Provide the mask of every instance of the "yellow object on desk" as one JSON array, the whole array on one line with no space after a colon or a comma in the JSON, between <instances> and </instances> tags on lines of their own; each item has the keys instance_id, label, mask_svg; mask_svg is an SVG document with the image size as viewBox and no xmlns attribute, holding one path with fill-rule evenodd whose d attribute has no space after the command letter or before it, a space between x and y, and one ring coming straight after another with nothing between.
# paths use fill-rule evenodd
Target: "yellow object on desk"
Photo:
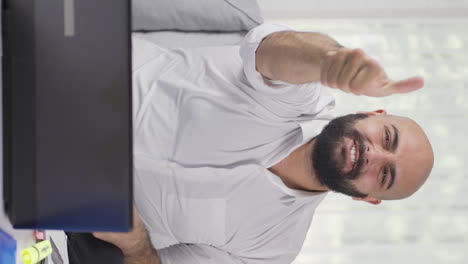
<instances>
[{"instance_id":1,"label":"yellow object on desk","mask_svg":"<svg viewBox=\"0 0 468 264\"><path fill-rule=\"evenodd\" d=\"M40 261L48 256L52 253L52 248L51 244L49 240L44 240L31 247L24 249L21 254L22 255L22 259L25 264L34 264Z\"/></svg>"}]
</instances>

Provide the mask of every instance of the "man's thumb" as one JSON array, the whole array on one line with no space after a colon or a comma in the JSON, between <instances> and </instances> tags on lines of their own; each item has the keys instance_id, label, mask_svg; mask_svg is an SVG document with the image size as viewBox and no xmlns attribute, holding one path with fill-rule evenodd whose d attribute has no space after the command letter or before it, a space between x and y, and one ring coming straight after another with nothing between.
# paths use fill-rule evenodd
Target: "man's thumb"
<instances>
[{"instance_id":1,"label":"man's thumb","mask_svg":"<svg viewBox=\"0 0 468 264\"><path fill-rule=\"evenodd\" d=\"M424 86L424 82L423 78L419 77L412 77L407 79L398 81L393 83L390 88L392 91L392 93L408 93L419 89L423 87Z\"/></svg>"}]
</instances>

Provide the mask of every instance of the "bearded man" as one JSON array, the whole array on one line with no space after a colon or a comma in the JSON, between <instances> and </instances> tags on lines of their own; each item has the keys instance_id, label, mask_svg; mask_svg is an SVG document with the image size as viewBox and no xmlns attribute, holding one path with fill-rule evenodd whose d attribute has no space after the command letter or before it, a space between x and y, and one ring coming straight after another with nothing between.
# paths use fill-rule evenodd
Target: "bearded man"
<instances>
[{"instance_id":1,"label":"bearded man","mask_svg":"<svg viewBox=\"0 0 468 264\"><path fill-rule=\"evenodd\" d=\"M359 49L347 49L329 37L320 33L297 32L286 26L264 24L249 32L240 46L166 50L138 39L134 40L134 72L133 79L135 187L135 229L129 233L94 233L96 237L116 245L123 253L125 263L185 263L231 263L291 263L300 251L316 207L329 191L339 192L360 201L378 204L383 200L401 199L410 196L425 182L433 166L434 156L430 143L421 127L409 118L389 115L383 110L348 115L334 119L328 113L335 103L329 89L334 88L358 95L378 97L413 91L423 87L423 79L415 77L400 81L391 80L379 64Z\"/></svg>"}]
</instances>

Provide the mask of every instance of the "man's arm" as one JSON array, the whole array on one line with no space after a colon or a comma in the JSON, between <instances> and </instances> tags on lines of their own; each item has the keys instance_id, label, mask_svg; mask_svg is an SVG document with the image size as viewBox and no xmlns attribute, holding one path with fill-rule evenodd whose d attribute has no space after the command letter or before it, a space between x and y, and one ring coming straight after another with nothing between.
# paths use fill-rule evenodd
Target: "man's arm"
<instances>
[{"instance_id":1,"label":"man's arm","mask_svg":"<svg viewBox=\"0 0 468 264\"><path fill-rule=\"evenodd\" d=\"M320 81L321 69L322 62L327 52L337 50L342 46L331 38L325 35L318 33L297 32L289 31L283 31L271 34L262 41L256 52L256 66L258 71L265 77L272 80L279 80L293 84L300 84Z\"/></svg>"},{"instance_id":2,"label":"man's arm","mask_svg":"<svg viewBox=\"0 0 468 264\"><path fill-rule=\"evenodd\" d=\"M150 243L149 242L148 247L147 247L133 255L123 255L125 256L124 261L125 264L161 264L161 261L158 255L156 250L152 247Z\"/></svg>"},{"instance_id":3,"label":"man's arm","mask_svg":"<svg viewBox=\"0 0 468 264\"><path fill-rule=\"evenodd\" d=\"M97 238L113 244L121 250L124 256L124 264L177 264L181 263L188 264L243 264L250 263L247 259L242 259L226 251L211 246L199 244L177 244L159 250L159 254L152 246L149 236L142 222L136 209L134 209L133 218L134 223L133 230L127 233L116 233L110 232L92 233ZM264 262L255 261L254 263L285 263L281 258L277 259L275 255L275 259L264 259Z\"/></svg>"},{"instance_id":4,"label":"man's arm","mask_svg":"<svg viewBox=\"0 0 468 264\"><path fill-rule=\"evenodd\" d=\"M156 250L152 246L147 234L146 230L138 230L134 229L131 233L94 233L93 235L97 238L113 244L120 248L124 256L124 264L162 264Z\"/></svg>"},{"instance_id":5,"label":"man's arm","mask_svg":"<svg viewBox=\"0 0 468 264\"><path fill-rule=\"evenodd\" d=\"M114 233L110 232L94 233L92 234L97 238L113 244L120 248L124 256L124 264L162 264L156 250L152 246L147 232L142 222L136 209L134 207L133 214L133 228L131 232L125 233Z\"/></svg>"},{"instance_id":6,"label":"man's arm","mask_svg":"<svg viewBox=\"0 0 468 264\"><path fill-rule=\"evenodd\" d=\"M374 60L368 56L360 49L348 49L343 47L337 42L328 36L318 33L284 31L273 33L265 38L259 46L256 53L256 67L262 76L272 80L279 80L293 84L300 84L320 81L324 85L359 95L363 94L376 97L389 95L395 93L404 93L416 90L423 86L423 80L419 76L400 81L390 80L381 66Z\"/></svg>"}]
</instances>

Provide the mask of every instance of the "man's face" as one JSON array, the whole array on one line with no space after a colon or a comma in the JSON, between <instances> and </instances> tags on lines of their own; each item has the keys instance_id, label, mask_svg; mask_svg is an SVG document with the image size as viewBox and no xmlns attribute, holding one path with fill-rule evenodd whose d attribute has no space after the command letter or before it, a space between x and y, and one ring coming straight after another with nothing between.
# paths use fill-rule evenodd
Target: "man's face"
<instances>
[{"instance_id":1,"label":"man's face","mask_svg":"<svg viewBox=\"0 0 468 264\"><path fill-rule=\"evenodd\" d=\"M419 126L413 121L406 118L394 116L387 116L384 111L378 111L365 114L350 115L338 118L332 121L316 139L312 155L313 167L320 182L332 190L356 197L373 197L377 199L400 199L408 196L415 192L425 181L433 165L433 152L427 137Z\"/></svg>"}]
</instances>

